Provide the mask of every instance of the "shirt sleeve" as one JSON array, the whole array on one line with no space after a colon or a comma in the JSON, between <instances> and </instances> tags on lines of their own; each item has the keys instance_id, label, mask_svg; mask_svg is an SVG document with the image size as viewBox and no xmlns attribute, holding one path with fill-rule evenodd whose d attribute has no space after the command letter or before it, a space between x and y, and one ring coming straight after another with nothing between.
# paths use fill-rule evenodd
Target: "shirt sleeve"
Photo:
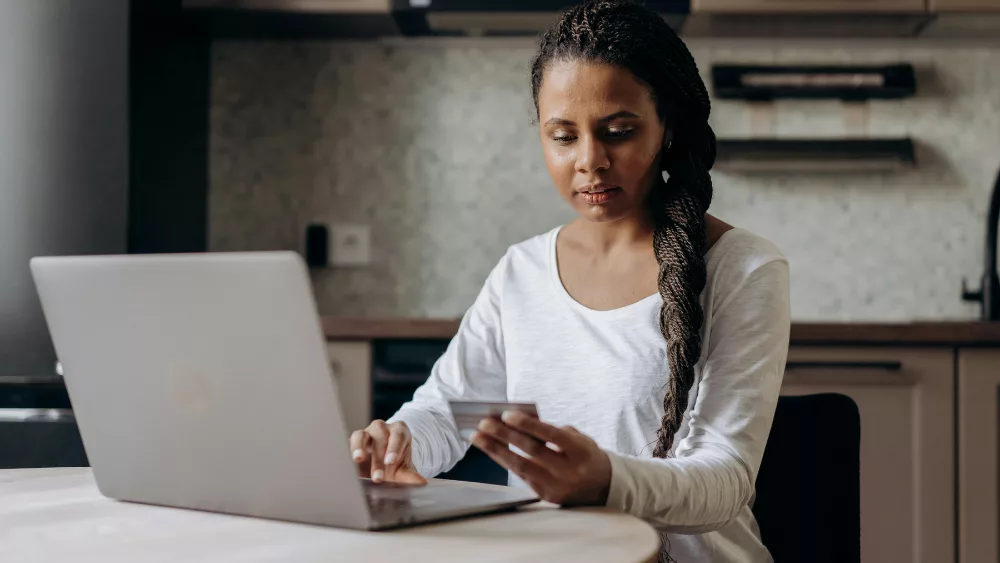
<instances>
[{"instance_id":1,"label":"shirt sleeve","mask_svg":"<svg viewBox=\"0 0 1000 563\"><path fill-rule=\"evenodd\" d=\"M788 266L784 260L775 260L758 267L732 292L715 313L695 403L687 411L689 431L675 447L674 456L663 459L640 458L607 452L611 460L612 474L607 505L645 519L664 532L686 534L703 533L721 528L738 515L753 499L755 481L773 418L788 352L790 324Z\"/></svg>"},{"instance_id":2,"label":"shirt sleeve","mask_svg":"<svg viewBox=\"0 0 1000 563\"><path fill-rule=\"evenodd\" d=\"M504 344L501 322L501 302L503 282L509 261L506 255L492 271L474 303L464 316L457 333L442 356L437 360L427 381L417 389L412 400L404 405L387 422L403 421L407 424L412 434L413 462L418 472L429 478L453 468L464 456L470 445L459 434L451 413L448 401L453 399L491 401L505 401L507 395Z\"/></svg>"}]
</instances>

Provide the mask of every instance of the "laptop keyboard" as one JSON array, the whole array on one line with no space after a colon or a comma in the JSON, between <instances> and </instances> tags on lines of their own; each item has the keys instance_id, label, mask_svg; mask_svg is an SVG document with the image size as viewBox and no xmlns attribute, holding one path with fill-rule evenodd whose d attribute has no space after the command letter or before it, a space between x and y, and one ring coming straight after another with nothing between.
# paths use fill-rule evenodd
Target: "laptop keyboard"
<instances>
[{"instance_id":1,"label":"laptop keyboard","mask_svg":"<svg viewBox=\"0 0 1000 563\"><path fill-rule=\"evenodd\" d=\"M381 524L400 524L411 523L458 510L467 513L469 509L485 508L488 513L490 505L499 506L510 503L512 495L502 490L493 490L453 485L424 486L393 483L374 483L367 479L362 479L364 492L373 518Z\"/></svg>"},{"instance_id":2,"label":"laptop keyboard","mask_svg":"<svg viewBox=\"0 0 1000 563\"><path fill-rule=\"evenodd\" d=\"M363 480L366 499L373 512L378 513L389 511L393 512L408 511L432 505L434 501L421 494L422 486L393 483L384 483L376 484L368 480Z\"/></svg>"}]
</instances>

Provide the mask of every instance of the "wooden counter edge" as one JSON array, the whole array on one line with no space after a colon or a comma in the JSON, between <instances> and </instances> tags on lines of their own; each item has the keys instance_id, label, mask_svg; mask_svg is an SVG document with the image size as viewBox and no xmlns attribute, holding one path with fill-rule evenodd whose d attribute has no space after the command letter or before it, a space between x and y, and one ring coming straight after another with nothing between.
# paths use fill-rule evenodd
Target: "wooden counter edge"
<instances>
[{"instance_id":1,"label":"wooden counter edge","mask_svg":"<svg viewBox=\"0 0 1000 563\"><path fill-rule=\"evenodd\" d=\"M1000 346L1000 323L969 322L868 323L793 323L791 329L791 345L853 345ZM325 316L321 319L324 332L328 340L430 339L451 339L457 331L460 319L372 318L358 318Z\"/></svg>"}]
</instances>

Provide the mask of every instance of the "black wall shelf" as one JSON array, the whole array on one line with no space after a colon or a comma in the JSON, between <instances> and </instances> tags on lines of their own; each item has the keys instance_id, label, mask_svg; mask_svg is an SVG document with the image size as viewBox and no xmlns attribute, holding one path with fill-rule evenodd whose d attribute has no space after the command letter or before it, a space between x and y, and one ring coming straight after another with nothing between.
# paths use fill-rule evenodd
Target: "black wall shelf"
<instances>
[{"instance_id":1,"label":"black wall shelf","mask_svg":"<svg viewBox=\"0 0 1000 563\"><path fill-rule=\"evenodd\" d=\"M757 101L764 101L782 98L805 99L838 99L852 101L875 99L897 99L913 96L916 91L916 80L913 67L909 63L884 66L832 66L795 65L783 66L730 65L715 65L712 69L712 79L715 96L721 99L739 99Z\"/></svg>"},{"instance_id":2,"label":"black wall shelf","mask_svg":"<svg viewBox=\"0 0 1000 563\"><path fill-rule=\"evenodd\" d=\"M913 141L909 138L846 138L842 139L719 139L717 147L717 159L715 168L721 171L737 173L816 173L849 173L898 172L915 168L916 161Z\"/></svg>"}]
</instances>

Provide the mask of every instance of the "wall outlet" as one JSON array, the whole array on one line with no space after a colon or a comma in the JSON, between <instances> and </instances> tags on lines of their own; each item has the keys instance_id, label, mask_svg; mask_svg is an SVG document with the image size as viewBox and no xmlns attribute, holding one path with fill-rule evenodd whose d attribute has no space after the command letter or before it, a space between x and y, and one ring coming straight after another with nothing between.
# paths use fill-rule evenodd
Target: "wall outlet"
<instances>
[{"instance_id":1,"label":"wall outlet","mask_svg":"<svg viewBox=\"0 0 1000 563\"><path fill-rule=\"evenodd\" d=\"M334 224L332 228L331 261L332 266L363 266L371 263L370 233L370 226L363 224Z\"/></svg>"}]
</instances>

